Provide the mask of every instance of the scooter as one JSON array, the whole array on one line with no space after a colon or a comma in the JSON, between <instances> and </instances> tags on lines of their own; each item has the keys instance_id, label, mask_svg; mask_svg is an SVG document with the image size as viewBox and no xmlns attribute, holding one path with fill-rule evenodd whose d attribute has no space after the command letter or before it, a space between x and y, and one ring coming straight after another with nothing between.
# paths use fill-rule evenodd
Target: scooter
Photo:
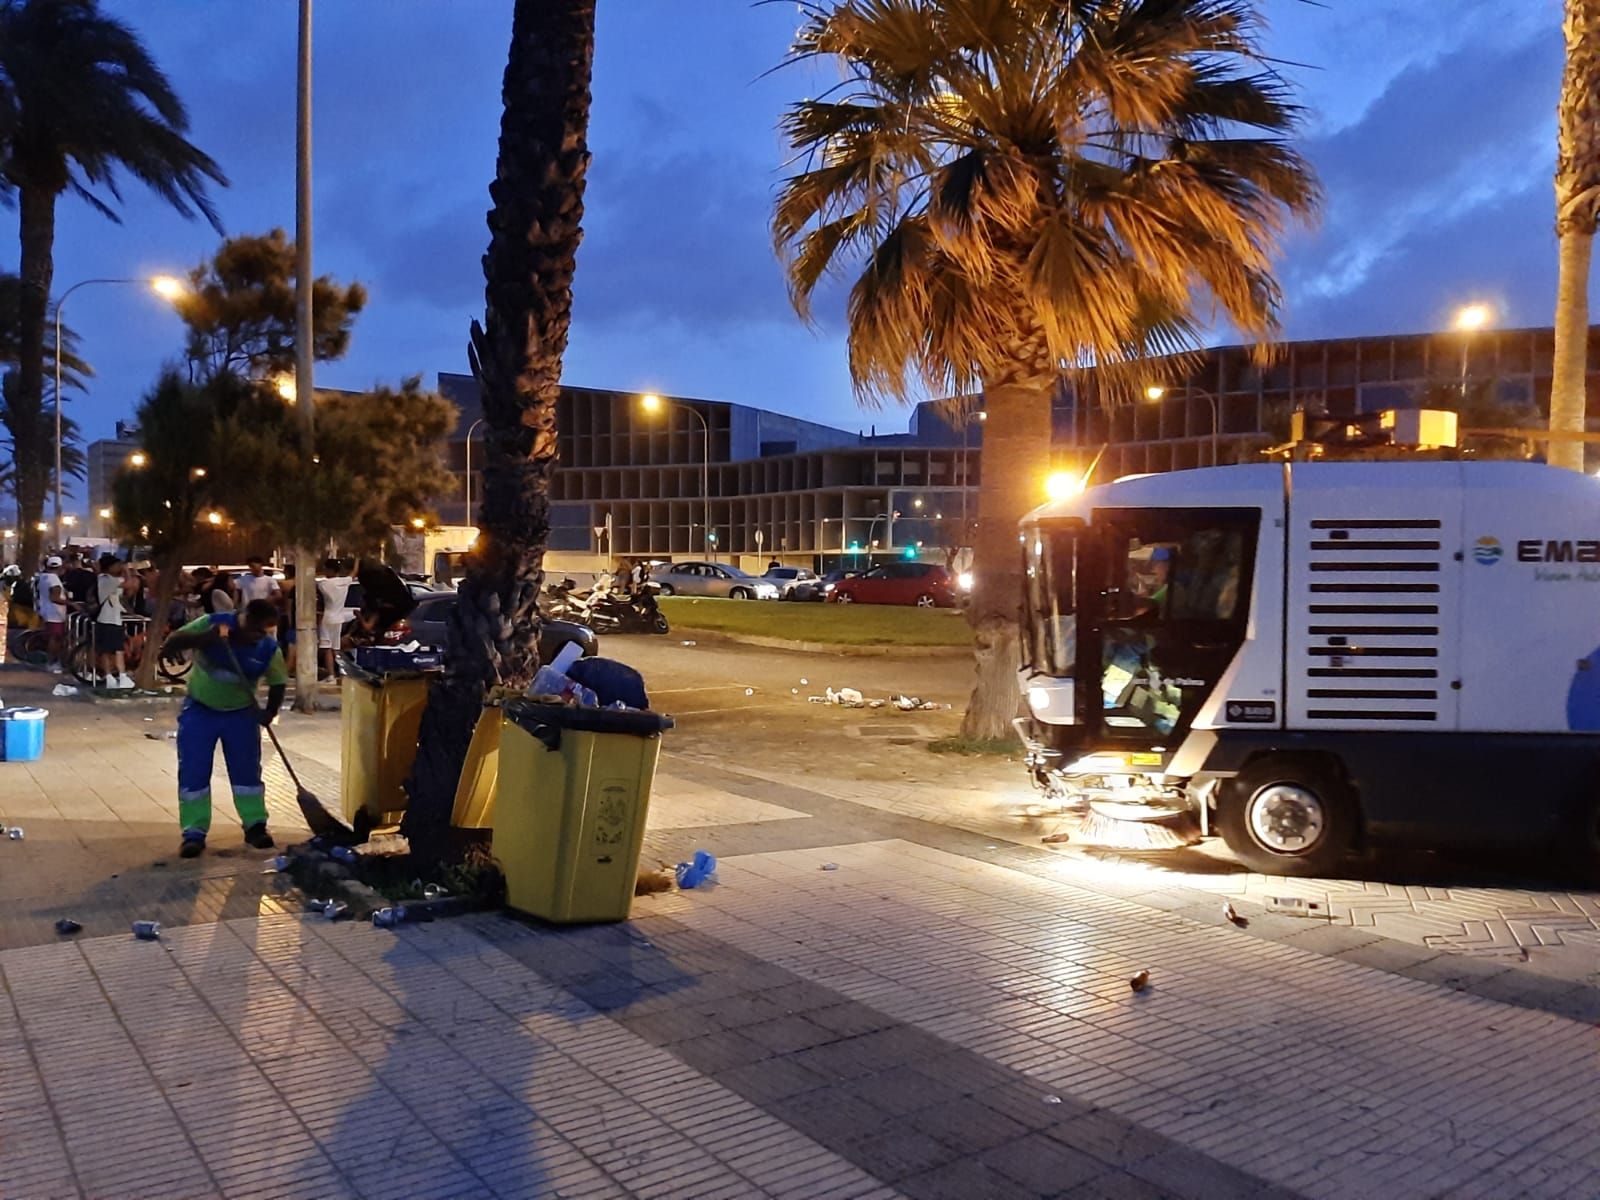
<instances>
[{"instance_id":1,"label":"scooter","mask_svg":"<svg viewBox=\"0 0 1600 1200\"><path fill-rule=\"evenodd\" d=\"M640 591L620 594L613 592L598 592L588 600L595 630L623 633L649 633L666 634L671 630L666 617L660 610L656 599L657 585L647 582Z\"/></svg>"}]
</instances>

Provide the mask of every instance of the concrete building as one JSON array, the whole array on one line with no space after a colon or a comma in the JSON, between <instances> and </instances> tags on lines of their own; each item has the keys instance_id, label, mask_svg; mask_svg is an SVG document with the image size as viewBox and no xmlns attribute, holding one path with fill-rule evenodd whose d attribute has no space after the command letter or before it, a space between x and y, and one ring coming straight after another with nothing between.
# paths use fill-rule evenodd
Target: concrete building
<instances>
[{"instance_id":1,"label":"concrete building","mask_svg":"<svg viewBox=\"0 0 1600 1200\"><path fill-rule=\"evenodd\" d=\"M658 412L647 411L640 394L565 387L559 402L560 466L552 481L552 552L606 559L707 557L754 566L772 556L795 563L863 561L876 549L880 555L959 544L962 509L976 515L977 436L967 450L921 410L910 434L874 438L740 404L667 396ZM467 434L472 433L472 496L482 496L481 403L472 377L441 373L438 389L461 409L448 454L461 489L436 507L445 524L467 524ZM924 436L916 427L931 421Z\"/></svg>"}]
</instances>

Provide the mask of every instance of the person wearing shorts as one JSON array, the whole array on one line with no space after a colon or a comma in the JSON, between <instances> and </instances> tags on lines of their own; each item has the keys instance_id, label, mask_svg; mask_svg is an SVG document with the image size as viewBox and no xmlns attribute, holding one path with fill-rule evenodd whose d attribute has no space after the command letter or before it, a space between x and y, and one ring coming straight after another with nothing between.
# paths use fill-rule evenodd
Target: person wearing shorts
<instances>
[{"instance_id":1,"label":"person wearing shorts","mask_svg":"<svg viewBox=\"0 0 1600 1200\"><path fill-rule=\"evenodd\" d=\"M344 561L330 557L324 564L325 577L316 583L322 602L323 613L319 628L319 647L323 678L335 675L335 653L341 648L342 630L355 613L347 607L348 591L355 581Z\"/></svg>"},{"instance_id":2,"label":"person wearing shorts","mask_svg":"<svg viewBox=\"0 0 1600 1200\"><path fill-rule=\"evenodd\" d=\"M38 616L45 626L47 641L48 668L51 673L59 674L63 672L63 658L66 635L67 598L60 575L63 559L53 554L46 559L45 568L35 579Z\"/></svg>"},{"instance_id":3,"label":"person wearing shorts","mask_svg":"<svg viewBox=\"0 0 1600 1200\"><path fill-rule=\"evenodd\" d=\"M112 554L105 554L99 560L100 571L96 581L96 602L94 606L94 645L98 660L97 665L106 688L124 690L135 688L134 682L125 671L125 654L124 611L122 605L124 564Z\"/></svg>"}]
</instances>

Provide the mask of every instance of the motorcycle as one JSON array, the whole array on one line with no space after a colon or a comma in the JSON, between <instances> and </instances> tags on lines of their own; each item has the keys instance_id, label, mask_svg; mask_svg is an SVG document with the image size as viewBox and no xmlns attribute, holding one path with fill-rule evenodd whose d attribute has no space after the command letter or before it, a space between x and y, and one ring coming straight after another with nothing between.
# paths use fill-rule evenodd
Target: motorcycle
<instances>
[{"instance_id":1,"label":"motorcycle","mask_svg":"<svg viewBox=\"0 0 1600 1200\"><path fill-rule=\"evenodd\" d=\"M586 594L578 592L573 580L569 578L547 587L544 611L547 616L585 624L599 633L668 633L670 627L656 600L657 585L650 583L640 590L626 593L615 591L607 578Z\"/></svg>"}]
</instances>

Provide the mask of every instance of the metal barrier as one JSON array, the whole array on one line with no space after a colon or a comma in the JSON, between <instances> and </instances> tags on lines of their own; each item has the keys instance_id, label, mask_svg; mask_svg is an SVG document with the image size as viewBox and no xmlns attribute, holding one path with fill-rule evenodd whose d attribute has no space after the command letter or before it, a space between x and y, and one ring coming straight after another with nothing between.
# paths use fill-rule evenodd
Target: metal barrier
<instances>
[{"instance_id":1,"label":"metal barrier","mask_svg":"<svg viewBox=\"0 0 1600 1200\"><path fill-rule=\"evenodd\" d=\"M69 614L64 656L66 669L86 686L98 686L99 670L98 621L88 611ZM147 641L150 618L130 614L123 617L125 668L131 676L140 663ZM181 663L160 665L160 675L175 683L186 674L190 666L187 654Z\"/></svg>"}]
</instances>

